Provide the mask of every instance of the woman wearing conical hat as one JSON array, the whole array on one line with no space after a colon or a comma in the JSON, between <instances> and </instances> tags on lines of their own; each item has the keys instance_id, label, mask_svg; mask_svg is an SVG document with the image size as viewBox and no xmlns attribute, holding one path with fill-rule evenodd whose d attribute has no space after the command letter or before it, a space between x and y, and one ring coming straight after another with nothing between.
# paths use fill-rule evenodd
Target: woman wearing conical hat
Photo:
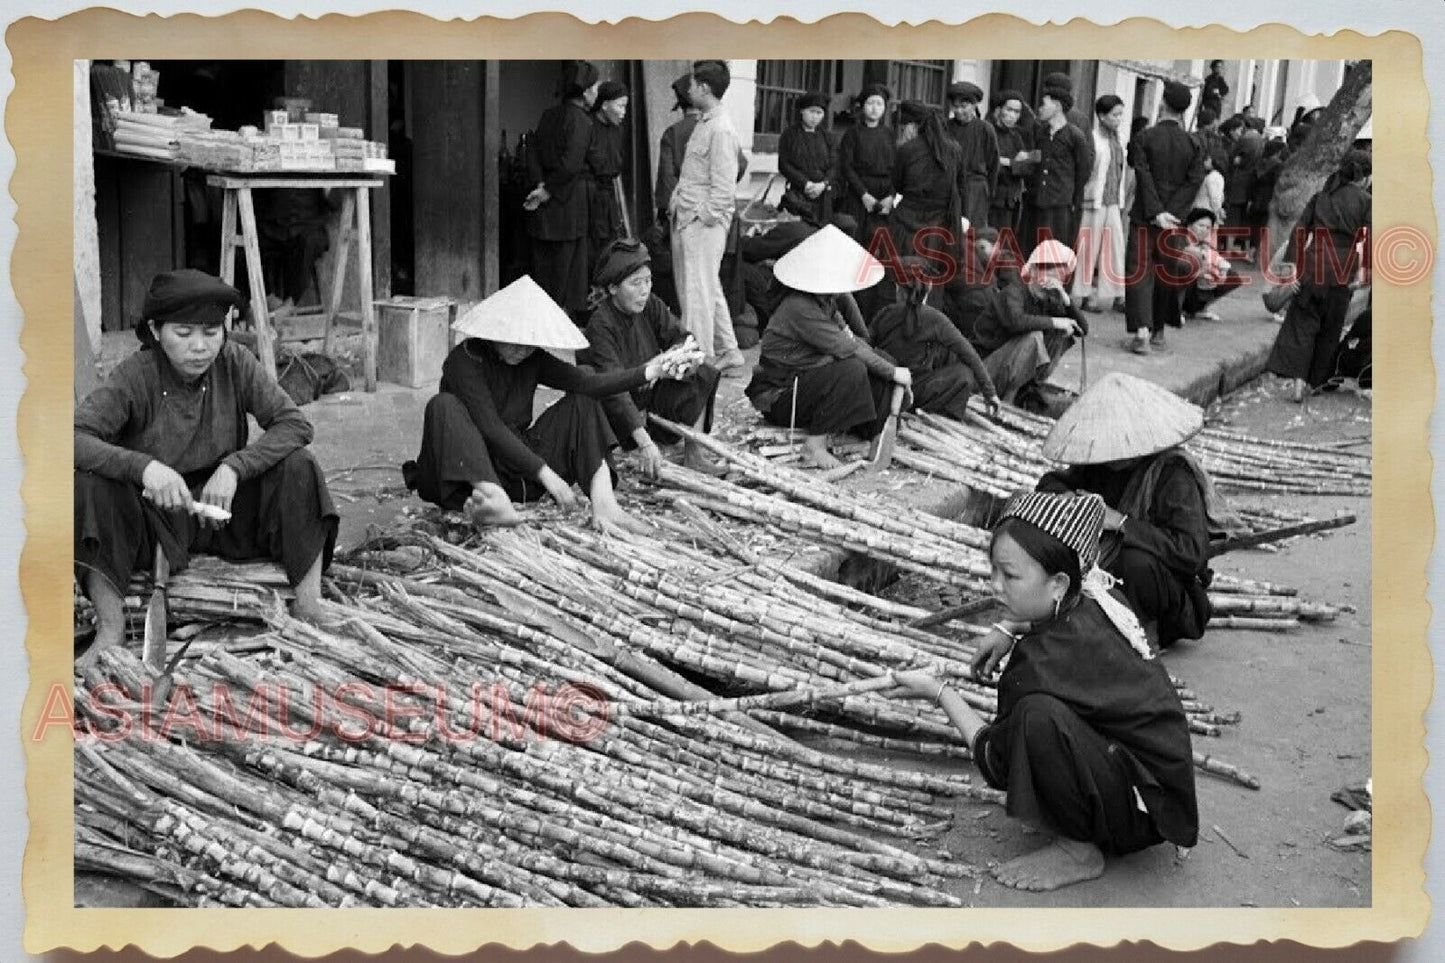
<instances>
[{"instance_id":1,"label":"woman wearing conical hat","mask_svg":"<svg viewBox=\"0 0 1445 963\"><path fill-rule=\"evenodd\" d=\"M1086 492L1099 494L1108 506L1099 565L1119 579L1124 594L1162 649L1181 639L1200 639L1211 615L1207 589L1212 573L1208 566L1210 539L1237 527L1206 472L1181 445L1204 427L1202 411L1165 389L1130 375L1110 373L1091 386L1061 417L1042 445L1045 456L1070 467L1044 475L1036 487L1045 492Z\"/></svg>"},{"instance_id":2,"label":"woman wearing conical hat","mask_svg":"<svg viewBox=\"0 0 1445 963\"><path fill-rule=\"evenodd\" d=\"M866 341L867 330L850 293L876 285L884 274L882 265L842 231L830 224L808 237L774 265L775 280L788 290L772 315L761 342L760 359L745 394L770 424L798 429L805 433L804 457L813 467L832 468L840 464L827 449L832 434L851 431L870 437L878 432L889 410L888 400L894 385L911 386L911 372L873 350Z\"/></svg>"},{"instance_id":3,"label":"woman wearing conical hat","mask_svg":"<svg viewBox=\"0 0 1445 963\"><path fill-rule=\"evenodd\" d=\"M626 514L616 500L610 453L617 443L599 400L658 380L671 365L699 359L679 348L661 354L644 364L602 375L564 362L550 352L584 349L589 343L551 298L526 275L465 313L452 327L465 337L444 361L438 394L426 406L420 455L402 467L406 484L423 499L447 509L467 511L477 525L515 525L521 520L512 503L533 501L548 494L565 507L577 505L571 485L580 483L589 492L593 522L601 529L614 533L641 529L641 524ZM539 383L568 393L533 422L534 397Z\"/></svg>"},{"instance_id":4,"label":"woman wearing conical hat","mask_svg":"<svg viewBox=\"0 0 1445 963\"><path fill-rule=\"evenodd\" d=\"M964 737L986 782L1007 793L1006 813L1053 838L1037 850L1002 863L993 872L1000 883L1020 890L1047 891L1102 876L1107 856L1128 854L1165 842L1188 848L1197 843L1198 812L1188 720L1168 675L1149 647L1139 622L1096 565L1105 508L1099 496L1072 497L1033 492L1019 495L1009 501L990 545L994 589L1005 615L978 647L972 666L976 678L989 675L1007 654L1008 661L998 682L997 716L990 725L949 685L922 671L900 672L896 678L912 695L938 703Z\"/></svg>"}]
</instances>

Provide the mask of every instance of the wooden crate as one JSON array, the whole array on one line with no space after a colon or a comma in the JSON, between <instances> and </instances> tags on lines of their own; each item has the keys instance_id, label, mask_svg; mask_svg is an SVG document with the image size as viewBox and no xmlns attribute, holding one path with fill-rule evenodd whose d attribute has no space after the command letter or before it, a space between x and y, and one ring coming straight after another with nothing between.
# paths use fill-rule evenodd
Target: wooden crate
<instances>
[{"instance_id":1,"label":"wooden crate","mask_svg":"<svg viewBox=\"0 0 1445 963\"><path fill-rule=\"evenodd\" d=\"M377 364L378 380L415 388L440 379L442 364L454 341L450 327L455 307L450 299L439 297L418 298L400 296L375 302L378 331Z\"/></svg>"}]
</instances>

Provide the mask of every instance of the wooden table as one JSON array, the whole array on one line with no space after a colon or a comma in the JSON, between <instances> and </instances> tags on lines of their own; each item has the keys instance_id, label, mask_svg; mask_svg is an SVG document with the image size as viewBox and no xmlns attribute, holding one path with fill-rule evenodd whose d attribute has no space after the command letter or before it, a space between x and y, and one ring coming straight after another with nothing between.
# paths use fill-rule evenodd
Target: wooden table
<instances>
[{"instance_id":1,"label":"wooden table","mask_svg":"<svg viewBox=\"0 0 1445 963\"><path fill-rule=\"evenodd\" d=\"M236 249L239 244L245 253L258 353L263 368L274 379L276 375L274 336L268 311L252 191L264 189L332 189L342 191L343 205L338 242L325 314L325 353L332 350L334 322L340 310L347 263L353 232L356 236L364 349L364 379L366 392L376 391L376 324L373 306L373 279L369 191L384 186L383 175L369 172L282 172L239 174L211 174L206 183L223 189L221 260L222 280L234 283Z\"/></svg>"}]
</instances>

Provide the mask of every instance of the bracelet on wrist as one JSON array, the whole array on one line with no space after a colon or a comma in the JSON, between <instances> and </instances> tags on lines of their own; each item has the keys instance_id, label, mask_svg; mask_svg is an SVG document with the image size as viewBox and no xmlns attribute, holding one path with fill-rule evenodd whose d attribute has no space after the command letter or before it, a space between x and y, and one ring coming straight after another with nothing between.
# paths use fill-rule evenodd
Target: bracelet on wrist
<instances>
[{"instance_id":1,"label":"bracelet on wrist","mask_svg":"<svg viewBox=\"0 0 1445 963\"><path fill-rule=\"evenodd\" d=\"M938 690L935 696L935 704L941 706L941 697L946 688L946 682L940 682Z\"/></svg>"},{"instance_id":2,"label":"bracelet on wrist","mask_svg":"<svg viewBox=\"0 0 1445 963\"><path fill-rule=\"evenodd\" d=\"M1017 643L1021 637L1021 635L1012 631L1001 622L996 622L991 625L992 628L1009 638L1012 642Z\"/></svg>"}]
</instances>

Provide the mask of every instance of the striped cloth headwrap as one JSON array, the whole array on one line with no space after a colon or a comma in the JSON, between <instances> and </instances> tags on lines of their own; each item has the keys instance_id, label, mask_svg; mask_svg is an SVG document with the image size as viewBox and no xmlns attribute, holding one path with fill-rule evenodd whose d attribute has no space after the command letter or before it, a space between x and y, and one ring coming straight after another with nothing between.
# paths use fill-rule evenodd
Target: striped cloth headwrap
<instances>
[{"instance_id":1,"label":"striped cloth headwrap","mask_svg":"<svg viewBox=\"0 0 1445 963\"><path fill-rule=\"evenodd\" d=\"M1116 578L1097 566L1106 505L1098 494L1078 496L1026 491L1015 496L1006 505L1001 518L1015 517L1056 538L1076 553L1079 560L1082 593L1093 599L1134 650L1145 660L1155 658L1143 629L1134 612L1110 591L1118 584Z\"/></svg>"}]
</instances>

